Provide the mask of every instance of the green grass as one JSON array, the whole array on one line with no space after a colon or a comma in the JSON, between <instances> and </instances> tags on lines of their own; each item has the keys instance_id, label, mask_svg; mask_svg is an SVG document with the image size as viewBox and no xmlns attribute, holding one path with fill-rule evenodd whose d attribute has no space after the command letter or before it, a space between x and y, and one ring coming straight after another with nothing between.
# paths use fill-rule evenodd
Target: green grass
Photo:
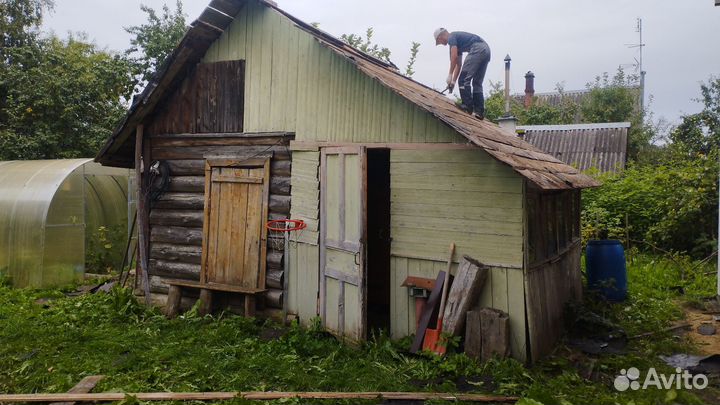
<instances>
[{"instance_id":1,"label":"green grass","mask_svg":"<svg viewBox=\"0 0 720 405\"><path fill-rule=\"evenodd\" d=\"M431 356L412 356L405 352L409 340L394 342L379 336L361 347L346 346L316 329L307 330L293 325L278 338L266 338L276 325L225 314L214 317L198 317L195 310L174 320L168 320L155 310L149 310L138 304L128 291L118 289L111 293L68 298L60 291L15 290L0 285L0 393L65 392L86 375L101 374L107 375L95 392L268 390L309 391L415 391L420 390L457 391L462 380L490 382L471 386L473 391L524 396L526 403L559 404L605 403L634 404L666 403L668 399L687 404L712 402L711 398L718 398L716 390L699 393L650 390L616 393L611 384L620 369L634 366L644 370L651 366L667 372L672 371L656 356L694 350L692 345L667 333L630 342L627 355L592 358L560 345L553 355L528 369L513 360L499 360L481 364L461 354L451 354L443 359ZM681 281L674 262L643 255L634 255L629 267L630 298L627 303L611 305L587 299L586 306L623 327L630 334L661 330L683 316L678 303L688 300L701 304L703 297L714 295L715 277L707 274L712 265L702 265L687 273L685 281ZM40 298L51 298L47 307L35 302ZM671 287L685 286L685 298ZM595 370L588 380L586 370Z\"/></svg>"}]
</instances>

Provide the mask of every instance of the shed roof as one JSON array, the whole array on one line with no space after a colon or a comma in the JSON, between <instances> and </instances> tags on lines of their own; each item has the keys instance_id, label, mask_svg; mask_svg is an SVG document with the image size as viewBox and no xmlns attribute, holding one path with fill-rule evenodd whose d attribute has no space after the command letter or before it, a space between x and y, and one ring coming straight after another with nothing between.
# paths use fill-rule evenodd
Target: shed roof
<instances>
[{"instance_id":1,"label":"shed roof","mask_svg":"<svg viewBox=\"0 0 720 405\"><path fill-rule=\"evenodd\" d=\"M277 7L273 1L256 0L261 4L277 11L289 19L300 29L310 34L321 44L352 63L362 72L434 116L497 159L510 166L517 172L543 189L552 190L593 187L599 184L589 176L513 136L509 136L493 123L478 120L458 109L451 100L434 90L400 74L395 65L379 60L348 45L341 40L300 20ZM128 113L95 159L103 164L129 167L133 166L132 151L135 145L130 141L135 128L150 113L166 91L173 88L182 78L182 74L198 61L208 48L231 23L244 4L250 0L213 0L191 27L179 45L158 71L143 93L135 99Z\"/></svg>"},{"instance_id":2,"label":"shed roof","mask_svg":"<svg viewBox=\"0 0 720 405\"><path fill-rule=\"evenodd\" d=\"M625 167L627 155L628 130L631 125L628 121L617 123L578 124L570 125L550 125L518 126L517 128L523 139L536 147L581 170L596 168L603 172L614 171Z\"/></svg>"}]
</instances>

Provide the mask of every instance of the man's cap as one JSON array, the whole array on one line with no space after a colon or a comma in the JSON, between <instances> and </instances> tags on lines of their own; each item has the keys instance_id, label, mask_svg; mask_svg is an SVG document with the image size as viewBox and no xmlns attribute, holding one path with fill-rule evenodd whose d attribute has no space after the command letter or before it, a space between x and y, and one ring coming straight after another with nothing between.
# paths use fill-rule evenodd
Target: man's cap
<instances>
[{"instance_id":1,"label":"man's cap","mask_svg":"<svg viewBox=\"0 0 720 405\"><path fill-rule=\"evenodd\" d=\"M434 31L434 37L436 41L436 45L438 45L439 44L438 39L441 34L448 31L444 28L439 28Z\"/></svg>"}]
</instances>

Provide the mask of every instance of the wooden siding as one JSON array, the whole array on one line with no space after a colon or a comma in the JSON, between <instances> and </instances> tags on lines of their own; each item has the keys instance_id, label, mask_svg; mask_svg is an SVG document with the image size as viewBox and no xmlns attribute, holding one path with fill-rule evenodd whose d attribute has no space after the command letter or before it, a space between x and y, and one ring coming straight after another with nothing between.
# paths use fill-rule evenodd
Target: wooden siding
<instances>
[{"instance_id":1,"label":"wooden siding","mask_svg":"<svg viewBox=\"0 0 720 405\"><path fill-rule=\"evenodd\" d=\"M301 152L297 151L293 153L293 163L291 183L292 187L292 199L291 218L305 221L307 227L304 231L292 234L293 240L306 243L313 245L318 245L319 231L319 206L320 194L319 175L320 153L311 151L309 152Z\"/></svg>"},{"instance_id":2,"label":"wooden siding","mask_svg":"<svg viewBox=\"0 0 720 405\"><path fill-rule=\"evenodd\" d=\"M527 263L525 286L527 309L529 345L531 350L531 360L536 361L550 353L562 335L564 306L569 301L578 301L582 299L582 287L580 263L581 256L580 229L580 191L576 190L550 193L543 192L528 184L526 188L526 196L528 237L526 241Z\"/></svg>"},{"instance_id":3,"label":"wooden siding","mask_svg":"<svg viewBox=\"0 0 720 405\"><path fill-rule=\"evenodd\" d=\"M494 160L483 151L479 150L432 151L391 150L391 229L392 245L391 282L391 334L395 339L415 332L415 312L414 299L409 297L407 289L400 286L407 276L435 278L439 270L444 270L449 242L456 242L456 263L464 253L492 267L475 307L484 306L502 310L510 314L512 346L512 356L522 361L526 358L524 282L523 275L523 181L508 167Z\"/></svg>"},{"instance_id":4,"label":"wooden siding","mask_svg":"<svg viewBox=\"0 0 720 405\"><path fill-rule=\"evenodd\" d=\"M492 159L485 152L479 150L432 151L392 150L391 155L391 224L392 252L394 256L419 258L440 261L446 260L447 247L452 241L457 245L456 262L463 254L467 254L488 265L522 268L523 262L523 181L510 168Z\"/></svg>"},{"instance_id":5,"label":"wooden siding","mask_svg":"<svg viewBox=\"0 0 720 405\"><path fill-rule=\"evenodd\" d=\"M300 323L307 326L317 314L319 283L319 204L320 199L319 180L320 153L315 151L304 152L297 151L293 153L292 180L292 197L291 218L303 220L308 226L304 231L293 233L289 251L288 288L288 312L298 315Z\"/></svg>"},{"instance_id":6,"label":"wooden siding","mask_svg":"<svg viewBox=\"0 0 720 405\"><path fill-rule=\"evenodd\" d=\"M552 351L564 331L563 318L565 304L569 301L580 301L582 297L582 285L580 269L581 245L578 243L570 248L567 253L563 255L557 260L536 268L529 270L526 277L526 285L529 337L532 361L537 361Z\"/></svg>"},{"instance_id":7,"label":"wooden siding","mask_svg":"<svg viewBox=\"0 0 720 405\"><path fill-rule=\"evenodd\" d=\"M151 146L151 158L165 160L171 173L168 189L150 208L150 275L154 276L151 285L152 291L156 293L167 293L167 287L161 280L168 278L199 280L200 276L202 246L205 169L205 159L212 157L229 157L238 158L271 157L270 172L270 192L268 204L268 219L287 218L290 213L290 184L291 162L288 147L290 136L283 134L247 134L157 135L148 138ZM277 280L282 278L284 256L282 250L273 250L273 243L268 243L266 284L270 294L284 294ZM273 303L275 307L282 304L282 299Z\"/></svg>"},{"instance_id":8,"label":"wooden siding","mask_svg":"<svg viewBox=\"0 0 720 405\"><path fill-rule=\"evenodd\" d=\"M243 132L244 89L245 63L241 60L212 63L202 63L197 65L174 91L158 105L147 127L146 134L150 135L163 134Z\"/></svg>"},{"instance_id":9,"label":"wooden siding","mask_svg":"<svg viewBox=\"0 0 720 405\"><path fill-rule=\"evenodd\" d=\"M323 46L310 34L295 27L292 21L274 10L250 0L230 26L208 50L203 61L212 62L242 59L246 61L245 108L244 129L248 132L271 131L287 131L296 133L296 140L367 142L467 142L467 140L440 121L361 72L351 63Z\"/></svg>"}]
</instances>

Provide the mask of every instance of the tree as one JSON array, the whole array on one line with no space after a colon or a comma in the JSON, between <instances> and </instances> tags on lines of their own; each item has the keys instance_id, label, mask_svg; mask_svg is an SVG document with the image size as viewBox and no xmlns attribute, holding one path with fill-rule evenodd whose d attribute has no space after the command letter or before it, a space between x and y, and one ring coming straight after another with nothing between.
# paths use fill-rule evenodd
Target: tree
<instances>
[{"instance_id":1,"label":"tree","mask_svg":"<svg viewBox=\"0 0 720 405\"><path fill-rule=\"evenodd\" d=\"M0 126L8 119L3 114L4 107L7 103L7 82L1 78L6 77L9 66L14 63L10 56L11 50L21 46L27 46L35 41L44 13L53 8L53 0L1 0L0 5Z\"/></svg>"},{"instance_id":2,"label":"tree","mask_svg":"<svg viewBox=\"0 0 720 405\"><path fill-rule=\"evenodd\" d=\"M147 14L147 22L141 25L126 27L125 31L134 36L131 40L131 47L125 52L133 61L138 87L143 87L179 43L187 30L186 17L181 0L176 0L176 7L173 11L164 3L161 16L155 9L145 5L141 5L141 10Z\"/></svg>"},{"instance_id":3,"label":"tree","mask_svg":"<svg viewBox=\"0 0 720 405\"><path fill-rule=\"evenodd\" d=\"M681 124L671 132L670 138L673 143L684 152L692 155L701 154L706 155L712 151L720 148L720 77L710 77L707 83L701 83L701 98L696 100L704 104L701 112L683 116Z\"/></svg>"},{"instance_id":4,"label":"tree","mask_svg":"<svg viewBox=\"0 0 720 405\"><path fill-rule=\"evenodd\" d=\"M2 0L0 3L0 51L5 62L5 50L10 48L28 45L34 40L38 33L38 29L42 21L43 16L45 12L53 9L54 5L54 0Z\"/></svg>"},{"instance_id":5,"label":"tree","mask_svg":"<svg viewBox=\"0 0 720 405\"><path fill-rule=\"evenodd\" d=\"M374 29L371 27L367 29L364 37L357 34L342 34L341 38L345 43L387 63L392 63L390 59L391 52L388 48L380 46L372 41L374 33ZM411 45L410 54L405 70L404 75L409 77L413 76L415 72L413 68L416 61L419 50L421 44L417 42L413 41ZM315 28L319 27L319 23L312 23Z\"/></svg>"},{"instance_id":6,"label":"tree","mask_svg":"<svg viewBox=\"0 0 720 405\"><path fill-rule=\"evenodd\" d=\"M421 44L413 41L410 52L410 57L406 66L405 75L409 77L413 76L415 72L414 70L414 66L416 62L418 53L419 53L419 48Z\"/></svg>"},{"instance_id":7,"label":"tree","mask_svg":"<svg viewBox=\"0 0 720 405\"><path fill-rule=\"evenodd\" d=\"M125 110L122 100L130 95L133 85L129 62L121 55L113 54L99 49L84 38L71 37L66 40L52 36L36 40L28 45L8 48L9 56L13 60L4 73L3 81L6 92L6 103L0 109L0 160L15 159L46 159L88 157L96 155L97 151Z\"/></svg>"}]
</instances>

